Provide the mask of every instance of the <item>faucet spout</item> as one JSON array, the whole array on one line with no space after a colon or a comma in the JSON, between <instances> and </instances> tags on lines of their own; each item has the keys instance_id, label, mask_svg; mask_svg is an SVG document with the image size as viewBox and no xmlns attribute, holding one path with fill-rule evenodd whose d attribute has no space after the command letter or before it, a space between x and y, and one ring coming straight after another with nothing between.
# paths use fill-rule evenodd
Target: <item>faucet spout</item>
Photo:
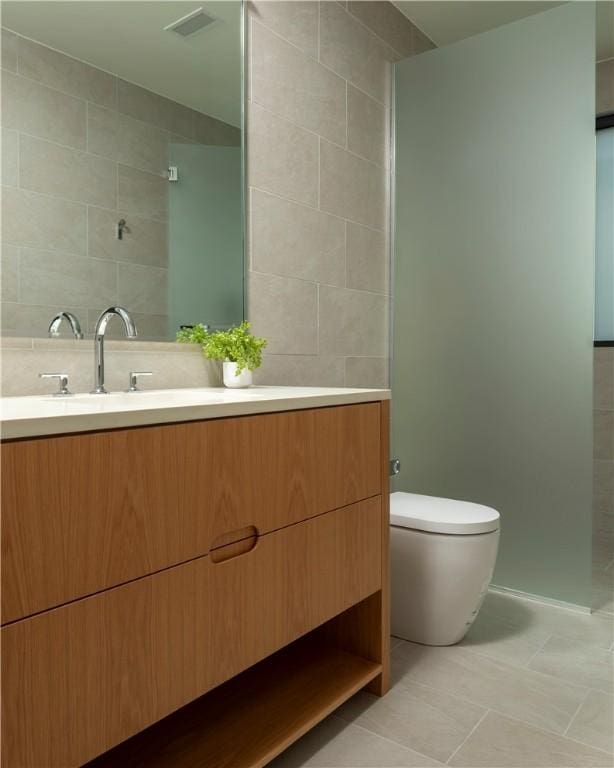
<instances>
[{"instance_id":1,"label":"faucet spout","mask_svg":"<svg viewBox=\"0 0 614 768\"><path fill-rule=\"evenodd\" d=\"M135 338L137 334L136 326L132 318L127 310L121 307L110 307L102 312L97 321L94 334L95 354L95 384L92 394L103 394L108 393L104 386L105 380L104 357L104 341L105 335L109 321L115 316L119 316L123 323L125 333L127 338Z\"/></svg>"}]
</instances>

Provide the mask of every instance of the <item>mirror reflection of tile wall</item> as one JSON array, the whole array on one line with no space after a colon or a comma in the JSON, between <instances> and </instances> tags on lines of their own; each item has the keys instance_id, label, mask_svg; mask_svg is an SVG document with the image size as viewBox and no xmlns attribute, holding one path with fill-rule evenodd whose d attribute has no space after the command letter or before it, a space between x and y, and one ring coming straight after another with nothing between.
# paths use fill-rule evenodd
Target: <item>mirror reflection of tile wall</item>
<instances>
[{"instance_id":1,"label":"mirror reflection of tile wall","mask_svg":"<svg viewBox=\"0 0 614 768\"><path fill-rule=\"evenodd\" d=\"M196 111L20 36L2 29L2 300L2 334L13 336L44 336L53 313L64 309L77 313L86 333L91 333L100 310L117 303L129 307L136 321L141 339L167 339L168 235L167 231L169 186L167 175L170 143L240 146L240 129ZM119 220L126 219L127 230L120 241L116 234ZM122 330L110 328L110 336Z\"/></svg>"}]
</instances>

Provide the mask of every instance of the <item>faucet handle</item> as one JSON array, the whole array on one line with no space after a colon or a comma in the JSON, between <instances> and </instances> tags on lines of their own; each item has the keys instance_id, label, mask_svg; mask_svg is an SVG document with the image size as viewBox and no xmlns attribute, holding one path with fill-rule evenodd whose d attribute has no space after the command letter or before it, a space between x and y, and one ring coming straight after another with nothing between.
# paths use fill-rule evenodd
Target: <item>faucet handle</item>
<instances>
[{"instance_id":1,"label":"faucet handle","mask_svg":"<svg viewBox=\"0 0 614 768\"><path fill-rule=\"evenodd\" d=\"M128 392L132 392L139 391L137 384L138 377L145 376L151 376L153 375L151 371L136 371L134 372L130 372L129 377L129 385Z\"/></svg>"},{"instance_id":2,"label":"faucet handle","mask_svg":"<svg viewBox=\"0 0 614 768\"><path fill-rule=\"evenodd\" d=\"M55 397L56 396L63 396L72 394L68 388L68 374L64 373L40 373L39 376L42 379L48 379L57 378L59 386L59 392L53 393Z\"/></svg>"}]
</instances>

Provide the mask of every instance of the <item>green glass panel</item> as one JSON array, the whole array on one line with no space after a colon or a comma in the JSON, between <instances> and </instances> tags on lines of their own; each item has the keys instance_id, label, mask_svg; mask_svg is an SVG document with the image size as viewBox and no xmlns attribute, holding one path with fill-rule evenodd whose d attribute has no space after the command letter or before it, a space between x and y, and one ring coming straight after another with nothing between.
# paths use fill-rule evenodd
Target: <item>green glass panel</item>
<instances>
[{"instance_id":1,"label":"green glass panel","mask_svg":"<svg viewBox=\"0 0 614 768\"><path fill-rule=\"evenodd\" d=\"M169 215L169 334L173 338L180 326L201 323L217 327L240 323L243 318L243 249L241 148L176 143L170 146L171 165L177 167L178 181L170 182Z\"/></svg>"},{"instance_id":2,"label":"green glass panel","mask_svg":"<svg viewBox=\"0 0 614 768\"><path fill-rule=\"evenodd\" d=\"M594 7L589 3L572 3L396 64L396 222L393 379L393 454L403 461L396 489L486 503L502 513L502 535L494 584L585 606L590 604L592 459L592 359L595 202Z\"/></svg>"}]
</instances>

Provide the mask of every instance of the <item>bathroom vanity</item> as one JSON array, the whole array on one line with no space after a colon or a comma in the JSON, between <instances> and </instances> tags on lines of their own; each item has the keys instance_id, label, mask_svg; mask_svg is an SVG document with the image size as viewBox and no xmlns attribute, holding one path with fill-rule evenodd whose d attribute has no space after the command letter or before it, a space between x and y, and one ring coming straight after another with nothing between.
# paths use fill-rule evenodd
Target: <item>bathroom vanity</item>
<instances>
[{"instance_id":1,"label":"bathroom vanity","mask_svg":"<svg viewBox=\"0 0 614 768\"><path fill-rule=\"evenodd\" d=\"M5 398L3 402L2 489L2 691L3 695L2 764L7 768L80 766L197 766L208 768L263 766L363 686L382 695L389 685L388 548L388 390L257 388L244 392L185 390L184 394L144 393L116 398Z\"/></svg>"}]
</instances>

